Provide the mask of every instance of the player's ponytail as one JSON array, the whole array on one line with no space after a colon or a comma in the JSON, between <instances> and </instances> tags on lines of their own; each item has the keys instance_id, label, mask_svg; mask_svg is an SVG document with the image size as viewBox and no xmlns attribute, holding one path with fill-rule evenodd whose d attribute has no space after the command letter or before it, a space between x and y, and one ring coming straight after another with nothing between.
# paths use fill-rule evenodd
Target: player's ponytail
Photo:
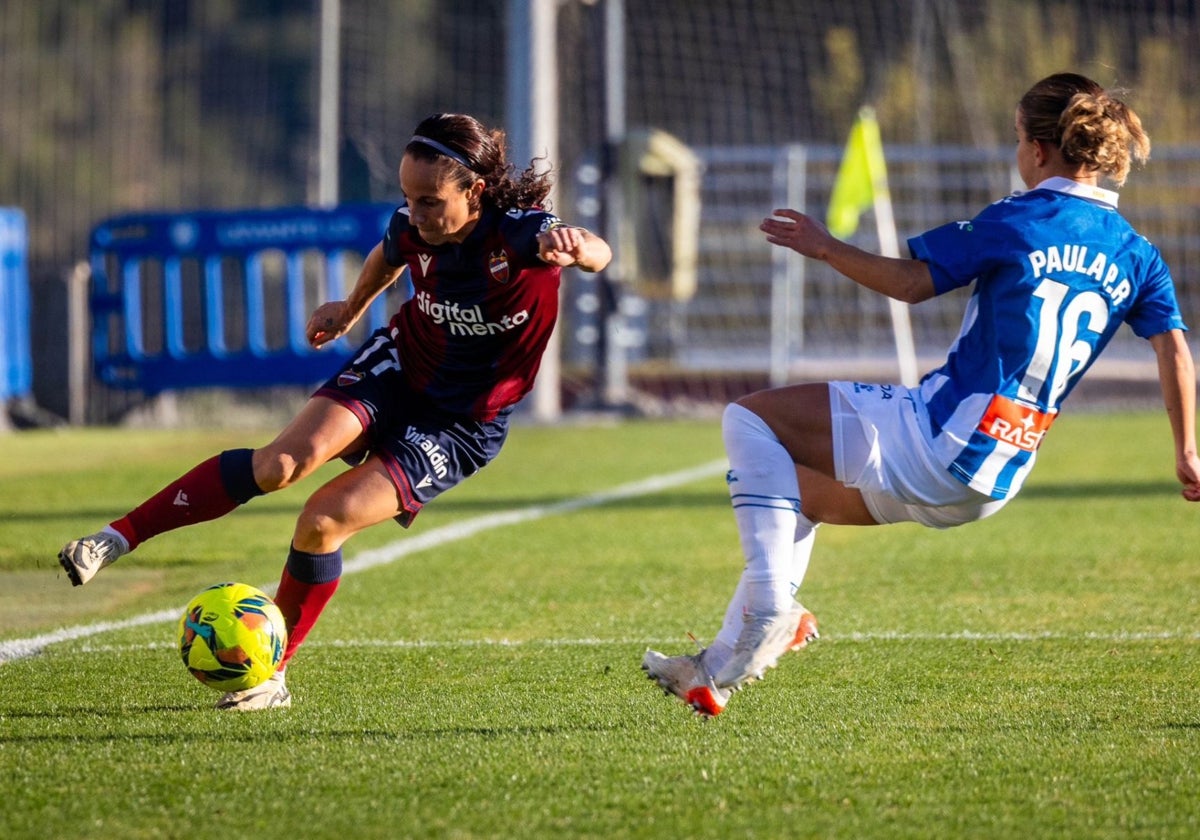
<instances>
[{"instance_id":1,"label":"player's ponytail","mask_svg":"<svg viewBox=\"0 0 1200 840\"><path fill-rule=\"evenodd\" d=\"M1049 142L1058 147L1066 161L1104 174L1118 186L1123 185L1133 163L1142 163L1149 158L1150 142L1136 113L1130 108L1095 82L1079 74L1061 73L1047 77L1036 84L1022 98L1019 105L1025 131L1029 138Z\"/></svg>"},{"instance_id":2,"label":"player's ponytail","mask_svg":"<svg viewBox=\"0 0 1200 840\"><path fill-rule=\"evenodd\" d=\"M1060 119L1061 140L1060 146L1064 159L1102 173L1110 178L1119 186L1123 184L1134 161L1143 162L1149 156L1149 141L1136 114L1122 102L1105 93L1097 95L1081 93L1072 97Z\"/></svg>"}]
</instances>

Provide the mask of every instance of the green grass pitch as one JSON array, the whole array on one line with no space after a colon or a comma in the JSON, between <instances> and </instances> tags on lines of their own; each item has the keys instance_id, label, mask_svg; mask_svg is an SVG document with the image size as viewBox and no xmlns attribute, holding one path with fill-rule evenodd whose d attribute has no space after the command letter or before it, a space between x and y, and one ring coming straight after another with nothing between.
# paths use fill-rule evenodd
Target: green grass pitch
<instances>
[{"instance_id":1,"label":"green grass pitch","mask_svg":"<svg viewBox=\"0 0 1200 840\"><path fill-rule=\"evenodd\" d=\"M1055 425L1025 492L995 518L946 533L914 527L822 528L802 597L821 622L822 638L733 699L719 719L700 721L648 683L638 666L646 646L680 653L714 634L740 566L716 422L674 421L545 427L518 424L497 463L424 510L412 531L381 525L352 541L343 586L288 673L296 705L281 712L230 714L211 709L217 695L187 675L175 652L173 615L203 586L227 579L268 586L276 582L297 510L320 476L210 523L158 537L81 589L71 587L53 559L61 543L110 521L190 465L225 447L262 444L264 434L96 430L0 435L0 648L11 658L0 666L0 837L708 838L1200 837L1200 562L1200 510L1177 497L1167 421L1158 413L1068 415Z\"/></svg>"}]
</instances>

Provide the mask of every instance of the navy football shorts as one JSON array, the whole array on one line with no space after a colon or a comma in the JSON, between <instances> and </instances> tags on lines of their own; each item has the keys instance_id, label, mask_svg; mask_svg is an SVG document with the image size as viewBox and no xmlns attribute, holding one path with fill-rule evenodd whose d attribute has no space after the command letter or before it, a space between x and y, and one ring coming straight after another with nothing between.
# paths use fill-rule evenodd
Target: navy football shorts
<instances>
[{"instance_id":1,"label":"navy football shorts","mask_svg":"<svg viewBox=\"0 0 1200 840\"><path fill-rule=\"evenodd\" d=\"M357 415L367 433L369 453L381 458L397 490L403 512L395 518L404 528L410 525L422 506L472 475L496 457L508 434L510 408L491 421L482 422L462 414L447 412L432 404L426 396L412 389L401 372L401 363L387 327L374 332L348 363L313 393L340 403Z\"/></svg>"}]
</instances>

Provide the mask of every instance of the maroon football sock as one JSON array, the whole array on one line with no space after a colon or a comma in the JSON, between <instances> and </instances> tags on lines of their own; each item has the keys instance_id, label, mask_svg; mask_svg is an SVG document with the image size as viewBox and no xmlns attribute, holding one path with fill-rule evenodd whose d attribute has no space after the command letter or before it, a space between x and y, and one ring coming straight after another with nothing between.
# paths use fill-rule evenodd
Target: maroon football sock
<instances>
[{"instance_id":1,"label":"maroon football sock","mask_svg":"<svg viewBox=\"0 0 1200 840\"><path fill-rule=\"evenodd\" d=\"M284 668L307 636L338 587L342 566L342 557L340 549L329 554L312 554L292 548L274 599L284 617L288 632L288 639L283 658L279 667Z\"/></svg>"},{"instance_id":2,"label":"maroon football sock","mask_svg":"<svg viewBox=\"0 0 1200 840\"><path fill-rule=\"evenodd\" d=\"M219 518L263 491L254 483L250 449L226 451L201 463L110 525L125 537L131 550L147 539L173 529Z\"/></svg>"}]
</instances>

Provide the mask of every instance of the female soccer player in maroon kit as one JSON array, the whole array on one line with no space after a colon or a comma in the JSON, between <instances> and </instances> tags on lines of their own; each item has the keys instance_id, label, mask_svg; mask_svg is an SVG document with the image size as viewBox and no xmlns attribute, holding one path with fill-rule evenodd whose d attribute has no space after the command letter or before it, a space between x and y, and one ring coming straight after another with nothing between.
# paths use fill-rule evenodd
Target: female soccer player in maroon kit
<instances>
[{"instance_id":1,"label":"female soccer player in maroon kit","mask_svg":"<svg viewBox=\"0 0 1200 840\"><path fill-rule=\"evenodd\" d=\"M572 266L595 273L612 259L608 243L588 230L567 225L540 207L551 188L549 174L530 167L518 175L506 158L503 131L487 129L469 115L437 114L422 121L406 148L398 172L405 203L394 212L382 241L367 256L358 279L345 300L325 302L315 309L306 327L308 342L318 348L350 331L374 299L408 269L414 292L384 328L374 332L342 370L328 380L272 442L258 449L230 449L208 459L99 532L68 543L58 556L73 584L78 586L149 538L176 528L218 518L254 497L292 485L336 457L353 465L316 490L308 499L298 519L275 600L286 618L290 638L278 673L261 686L222 696L217 708L248 710L291 705L283 670L335 591L342 571L342 545L356 532L392 517L407 527L425 503L479 470L499 454L514 405L530 391L557 317L560 269Z\"/></svg>"}]
</instances>

